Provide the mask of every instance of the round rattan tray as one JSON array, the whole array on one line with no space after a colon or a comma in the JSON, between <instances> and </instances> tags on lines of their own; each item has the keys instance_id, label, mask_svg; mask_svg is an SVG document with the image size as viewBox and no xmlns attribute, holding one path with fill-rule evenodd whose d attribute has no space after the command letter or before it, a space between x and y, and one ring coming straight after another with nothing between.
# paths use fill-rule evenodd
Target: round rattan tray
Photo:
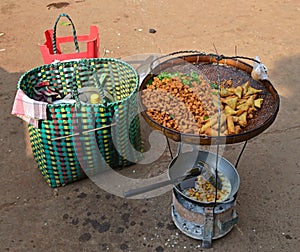
<instances>
[{"instance_id":1,"label":"round rattan tray","mask_svg":"<svg viewBox=\"0 0 300 252\"><path fill-rule=\"evenodd\" d=\"M262 80L256 81L251 77L252 67L249 63L239 60L243 57L228 57L221 55L198 53L194 53L181 56L173 57L162 62L152 69L150 73L145 77L139 88L140 92L146 88L147 83L162 72L177 71L184 72L191 68L198 69L200 73L205 73L209 80L215 81L232 79L234 83L242 83L249 80L251 85L255 88L263 90L260 95L264 100L262 108L256 112L254 118L250 119L246 127L240 133L226 136L215 136L199 135L184 133L165 127L154 120L146 113L147 109L144 105L141 98L141 113L145 120L153 129L161 131L165 136L175 141L188 143L198 145L225 144L231 144L246 141L258 135L268 128L274 121L278 113L280 101L279 96L276 90L269 80Z\"/></svg>"}]
</instances>

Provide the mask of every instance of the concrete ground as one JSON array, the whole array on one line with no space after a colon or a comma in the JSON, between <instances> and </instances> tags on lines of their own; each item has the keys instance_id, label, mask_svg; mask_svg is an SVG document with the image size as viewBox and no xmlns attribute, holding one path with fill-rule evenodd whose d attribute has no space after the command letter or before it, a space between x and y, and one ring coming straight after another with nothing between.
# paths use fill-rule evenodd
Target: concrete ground
<instances>
[{"instance_id":1,"label":"concrete ground","mask_svg":"<svg viewBox=\"0 0 300 252\"><path fill-rule=\"evenodd\" d=\"M196 50L227 55L259 56L268 69L269 76L281 99L280 110L274 124L263 133L250 140L238 167L241 182L236 207L239 217L239 222L228 235L213 242L213 247L206 251L298 251L300 242L300 219L299 210L300 172L299 153L300 135L299 131L300 55L300 3L294 0L260 1L251 0L201 1L169 1L165 0L155 1L137 0L115 1L93 0L71 1L55 4L51 1L2 0L0 4L0 123L1 127L0 136L0 251L7 251L189 251L203 251L200 241L192 239L181 233L171 221L171 190L159 196L143 200L125 199L106 192L88 178L57 189L52 189L45 183L28 148L23 122L10 114L18 80L23 73L36 66L44 64L37 45L44 42L43 31L52 28L59 13L65 12L71 16L79 34L88 33L89 25L98 25L101 38L101 57L125 58L131 55L150 53L165 54L181 50ZM136 171L142 176L147 177L164 172L170 160L170 155L166 151L163 156L152 165ZM133 166L121 171L129 176L136 170ZM227 147L236 151L241 145ZM69 27L59 26L59 29L69 31ZM150 33L148 29L155 29L157 33Z\"/></svg>"}]
</instances>

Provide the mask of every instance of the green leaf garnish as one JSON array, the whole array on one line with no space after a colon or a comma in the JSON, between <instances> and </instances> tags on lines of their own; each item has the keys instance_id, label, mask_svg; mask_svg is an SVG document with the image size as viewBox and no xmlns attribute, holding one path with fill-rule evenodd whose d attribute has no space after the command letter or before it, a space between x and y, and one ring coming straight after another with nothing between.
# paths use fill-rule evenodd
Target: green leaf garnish
<instances>
[{"instance_id":1,"label":"green leaf garnish","mask_svg":"<svg viewBox=\"0 0 300 252\"><path fill-rule=\"evenodd\" d=\"M210 84L213 89L218 89L218 85L215 83L211 82Z\"/></svg>"},{"instance_id":2,"label":"green leaf garnish","mask_svg":"<svg viewBox=\"0 0 300 252\"><path fill-rule=\"evenodd\" d=\"M157 77L158 79L162 81L164 79L168 79L172 78L172 74L167 72L164 72L160 73Z\"/></svg>"}]
</instances>

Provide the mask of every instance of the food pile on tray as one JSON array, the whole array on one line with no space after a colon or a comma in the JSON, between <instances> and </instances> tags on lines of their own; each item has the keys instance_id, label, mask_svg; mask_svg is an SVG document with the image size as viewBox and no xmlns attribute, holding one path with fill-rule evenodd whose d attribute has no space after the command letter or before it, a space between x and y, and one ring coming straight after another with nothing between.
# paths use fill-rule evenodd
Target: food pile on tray
<instances>
[{"instance_id":1,"label":"food pile on tray","mask_svg":"<svg viewBox=\"0 0 300 252\"><path fill-rule=\"evenodd\" d=\"M231 79L220 82L220 94L219 91L218 82L214 82L210 81L204 76L195 72L185 74L178 72L162 72L148 82L142 93L142 101L147 110L146 113L155 121L161 125L170 129L183 133L188 133L198 135L216 136L219 134L218 129L220 125L220 135L223 136L241 133L248 123L248 119L254 118L256 112L261 108L264 101L259 95L262 90L254 88L250 85L250 81L246 81L238 85L234 85ZM219 108L221 112L219 117Z\"/></svg>"},{"instance_id":2,"label":"food pile on tray","mask_svg":"<svg viewBox=\"0 0 300 252\"><path fill-rule=\"evenodd\" d=\"M185 195L198 201L207 203L208 202L214 202L216 197L217 197L217 202L221 202L227 199L231 191L231 185L229 180L223 173L219 172L218 175L220 179L222 184L222 188L221 189L217 189L216 193L216 188L207 180L202 176L197 176L197 178L195 182L195 186L184 190Z\"/></svg>"}]
</instances>

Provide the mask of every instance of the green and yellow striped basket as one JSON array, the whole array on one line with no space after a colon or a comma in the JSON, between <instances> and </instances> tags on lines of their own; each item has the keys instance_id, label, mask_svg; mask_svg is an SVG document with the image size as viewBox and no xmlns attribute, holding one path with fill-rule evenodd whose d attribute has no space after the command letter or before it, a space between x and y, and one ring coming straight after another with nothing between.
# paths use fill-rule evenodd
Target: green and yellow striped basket
<instances>
[{"instance_id":1,"label":"green and yellow striped basket","mask_svg":"<svg viewBox=\"0 0 300 252\"><path fill-rule=\"evenodd\" d=\"M68 61L45 65L35 68L23 74L18 83L18 88L24 91L30 98L34 98L34 86L42 81L48 81L51 85L58 89L63 96L72 94L76 101L74 104L64 103L47 105L47 120L40 120L38 129L29 123L28 127L33 154L39 169L47 183L52 187L59 187L90 175L97 174L104 167L118 168L128 166L138 161L141 157L142 146L136 94L138 89L138 76L134 68L125 62L116 59L104 58L93 58ZM88 87L97 88L103 99L100 104L91 104L80 100L79 90ZM105 74L104 84L98 80ZM110 100L105 97L109 93Z\"/></svg>"}]
</instances>

